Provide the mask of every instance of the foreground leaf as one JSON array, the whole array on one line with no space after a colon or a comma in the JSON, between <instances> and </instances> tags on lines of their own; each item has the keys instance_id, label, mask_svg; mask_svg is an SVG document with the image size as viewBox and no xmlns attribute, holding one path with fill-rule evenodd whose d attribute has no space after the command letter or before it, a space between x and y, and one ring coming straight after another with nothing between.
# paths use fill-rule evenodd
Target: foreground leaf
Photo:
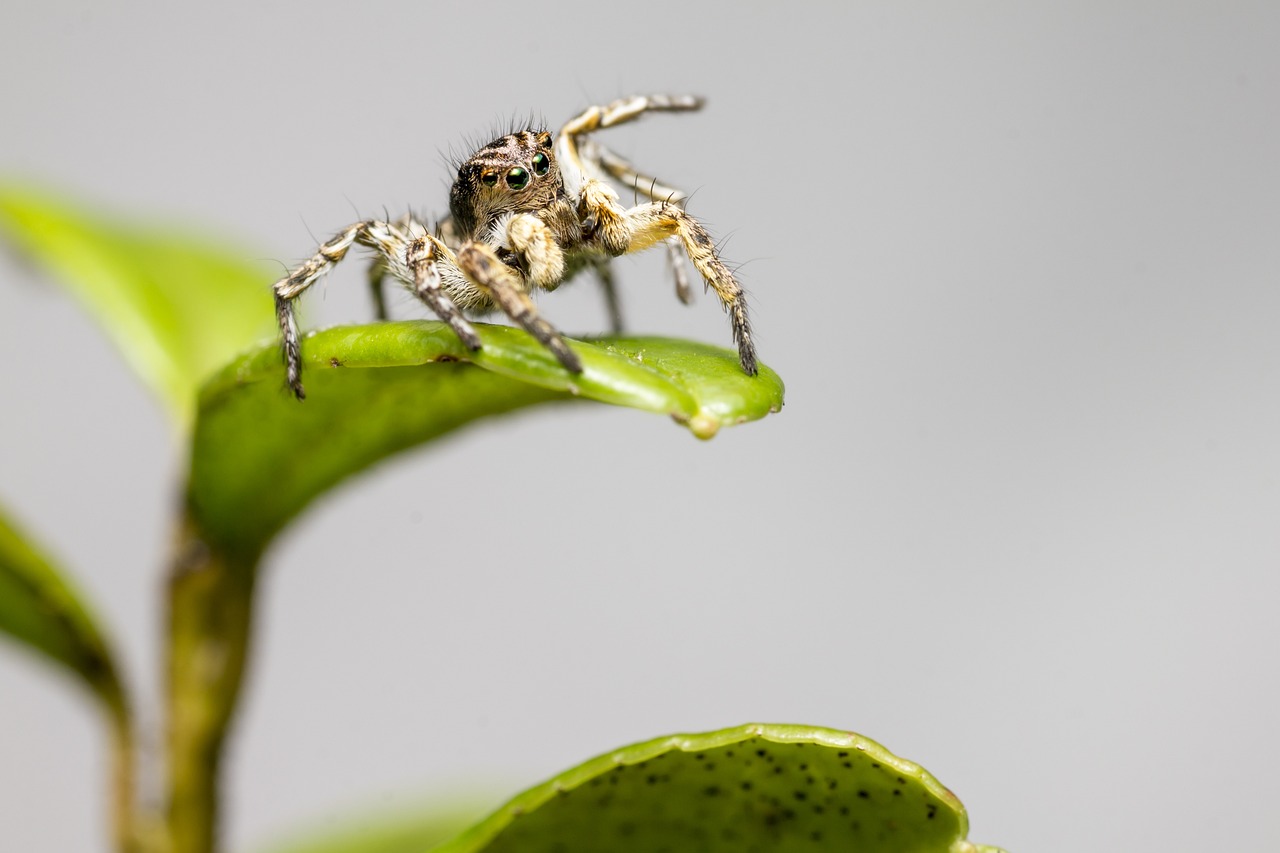
<instances>
[{"instance_id":1,"label":"foreground leaf","mask_svg":"<svg viewBox=\"0 0 1280 853\"><path fill-rule=\"evenodd\" d=\"M484 812L471 804L458 804L451 806L433 803L412 813L373 814L354 819L347 818L337 822L328 821L296 840L266 847L263 853L420 853L453 836L474 822L476 815Z\"/></svg>"},{"instance_id":2,"label":"foreground leaf","mask_svg":"<svg viewBox=\"0 0 1280 853\"><path fill-rule=\"evenodd\" d=\"M62 665L86 683L114 717L124 715L123 692L110 651L92 616L70 585L48 559L0 511L0 630Z\"/></svg>"},{"instance_id":3,"label":"foreground leaf","mask_svg":"<svg viewBox=\"0 0 1280 853\"><path fill-rule=\"evenodd\" d=\"M568 374L546 350L524 332L509 327L476 325L484 345L478 353L469 352L446 325L428 320L332 328L305 338L303 352L307 401L297 402L285 390L279 351L271 344L241 357L212 378L200 392L188 493L190 513L207 541L230 553L253 554L314 498L344 478L393 453L417 445L483 417L542 402L590 399L669 415L701 437L711 437L720 427L761 417L782 407L783 386L777 375L764 366L757 378L743 375L733 354L719 348L673 340L622 338L572 344L585 366L581 375Z\"/></svg>"},{"instance_id":4,"label":"foreground leaf","mask_svg":"<svg viewBox=\"0 0 1280 853\"><path fill-rule=\"evenodd\" d=\"M704 734L670 736L635 745L593 759L515 797L485 820L460 836L433 849L431 853L544 853L585 850L613 853L649 853L660 850L718 853L849 850L861 853L971 853L983 849L967 841L968 818L959 800L921 767L856 734L815 727L753 724Z\"/></svg>"},{"instance_id":5,"label":"foreground leaf","mask_svg":"<svg viewBox=\"0 0 1280 853\"><path fill-rule=\"evenodd\" d=\"M42 190L0 184L0 238L6 238L84 303L145 382L159 395L181 424L190 419L199 383L236 354L271 332L274 316L270 292L271 270L257 263L244 263L242 251L216 249L204 238L116 222L104 216L92 215Z\"/></svg>"}]
</instances>

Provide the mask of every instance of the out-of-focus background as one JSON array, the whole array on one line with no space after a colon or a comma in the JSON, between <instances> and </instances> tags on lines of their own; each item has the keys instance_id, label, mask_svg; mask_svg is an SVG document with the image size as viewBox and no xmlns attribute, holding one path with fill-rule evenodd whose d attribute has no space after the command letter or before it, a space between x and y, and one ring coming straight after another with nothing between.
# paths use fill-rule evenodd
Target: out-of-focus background
<instances>
[{"instance_id":1,"label":"out-of-focus background","mask_svg":"<svg viewBox=\"0 0 1280 853\"><path fill-rule=\"evenodd\" d=\"M315 506L272 551L260 609L258 654L227 765L227 838L241 851L302 826L336 826L347 808L398 808L467 788L501 797L598 752L641 738L760 719L852 728L927 766L968 805L974 839L1023 851L1265 849L1276 845L1280 644L1275 625L1280 522L1280 7L1268 3L898 4L300 4L293 6L11 3L0 31L0 173L48 182L125 215L191 224L287 265L349 221L386 210L444 212L449 177L441 153L531 110L555 126L584 106L634 92L699 92L709 99L702 115L652 117L609 134L608 143L667 181L696 191L689 210L709 224L751 293L761 356L788 381L785 412L702 444L661 418L602 406L551 408L485 424L364 476ZM160 573L181 459L160 409L64 293L6 257L0 275L0 499L71 568L114 632L152 724L158 690ZM104 850L103 730L75 687L8 643L0 651L0 845L24 853ZM729 344L728 325L711 298L677 304L659 252L617 265L631 329ZM361 264L349 264L305 300L311 326L370 318ZM546 315L571 334L606 328L599 292L583 283L540 300ZM408 296L396 296L398 317L425 316ZM498 538L484 518L510 518Z\"/></svg>"}]
</instances>

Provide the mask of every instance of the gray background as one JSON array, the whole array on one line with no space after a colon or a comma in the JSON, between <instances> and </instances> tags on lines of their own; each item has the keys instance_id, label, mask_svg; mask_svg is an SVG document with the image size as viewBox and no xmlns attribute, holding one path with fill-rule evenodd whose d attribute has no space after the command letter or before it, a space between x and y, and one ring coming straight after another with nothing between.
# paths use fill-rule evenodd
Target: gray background
<instances>
[{"instance_id":1,"label":"gray background","mask_svg":"<svg viewBox=\"0 0 1280 853\"><path fill-rule=\"evenodd\" d=\"M381 468L328 497L278 542L262 592L258 656L226 771L229 839L242 850L303 824L333 825L348 806L407 807L429 796L489 784L496 798L596 753L639 738L755 720L808 722L858 730L930 768L970 807L973 839L1023 851L1265 849L1276 846L1277 566L1280 549L1280 12L1274 4L807 4L770 5L304 4L291 9L8 3L0 33L0 170L52 182L113 210L200 224L261 257L293 262L359 214L445 206L444 151L508 116L535 111L556 125L585 105L636 91L695 91L710 98L703 115L650 117L608 141L670 182L697 190L690 209L723 238L751 293L762 357L788 381L785 413L702 444L660 418L604 406L543 410L488 424ZM0 498L69 565L110 623L156 723L159 569L181 456L160 410L67 297L6 259L0 269ZM101 851L103 750L100 723L69 684L7 644L0 648L0 829L6 851ZM619 264L631 328L728 343L728 325L709 297L681 308L656 255ZM368 318L360 265L349 265L306 300L313 325ZM571 333L604 328L599 293L583 284L540 300L548 316ZM490 533L486 512L510 518L510 537ZM399 316L423 313L398 295Z\"/></svg>"}]
</instances>

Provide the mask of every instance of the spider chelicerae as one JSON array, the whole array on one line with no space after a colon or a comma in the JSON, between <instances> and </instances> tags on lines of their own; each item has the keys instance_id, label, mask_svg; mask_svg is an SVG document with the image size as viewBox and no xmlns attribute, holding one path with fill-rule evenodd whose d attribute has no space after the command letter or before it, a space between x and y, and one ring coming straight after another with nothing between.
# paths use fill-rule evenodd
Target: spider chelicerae
<instances>
[{"instance_id":1,"label":"spider chelicerae","mask_svg":"<svg viewBox=\"0 0 1280 853\"><path fill-rule=\"evenodd\" d=\"M389 274L425 303L473 351L482 343L464 314L500 310L547 348L569 372L581 373L583 364L558 331L540 315L529 295L535 289L552 290L584 269L592 269L602 282L615 331L621 324L609 266L610 258L666 244L680 299L687 303L691 295L679 254L685 253L729 314L743 372L755 376L757 364L744 293L730 269L722 262L706 229L682 208L686 195L635 170L629 163L589 137L592 132L632 121L649 111L688 111L700 109L703 100L693 96L649 95L621 99L604 106L592 106L567 123L555 138L545 130L532 128L509 133L485 145L460 164L449 194L450 215L432 231L411 215L394 222L372 219L350 225L321 246L312 257L273 285L289 387L300 401L305 395L301 379L300 338L294 312L294 300L344 258L354 243L375 251L369 278L379 318L387 318L381 282ZM627 209L606 179L612 178L650 200Z\"/></svg>"}]
</instances>

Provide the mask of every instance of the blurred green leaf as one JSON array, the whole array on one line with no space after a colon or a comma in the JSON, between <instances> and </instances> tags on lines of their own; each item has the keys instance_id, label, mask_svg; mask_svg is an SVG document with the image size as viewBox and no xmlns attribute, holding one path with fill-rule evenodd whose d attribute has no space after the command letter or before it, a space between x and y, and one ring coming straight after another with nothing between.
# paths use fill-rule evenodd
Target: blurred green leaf
<instances>
[{"instance_id":1,"label":"blurred green leaf","mask_svg":"<svg viewBox=\"0 0 1280 853\"><path fill-rule=\"evenodd\" d=\"M302 343L307 400L298 403L287 392L278 348L271 345L244 355L217 374L201 389L188 488L189 509L207 542L232 553L256 553L296 514L331 485L393 453L423 443L479 418L542 402L591 399L669 415L701 437L712 436L722 426L759 418L782 406L783 386L777 375L764 366L755 378L742 374L734 353L716 347L664 339L621 338L571 344L581 357L585 371L576 376L565 371L543 347L520 329L477 324L484 348L470 353L446 325L430 320L331 328L306 337Z\"/></svg>"},{"instance_id":2,"label":"blurred green leaf","mask_svg":"<svg viewBox=\"0 0 1280 853\"><path fill-rule=\"evenodd\" d=\"M982 849L966 841L969 820L960 801L925 770L859 735L816 727L753 724L709 733L660 738L599 756L513 798L485 820L450 841L432 849L432 853L551 853L555 851L588 850L604 853L648 853L659 850L717 853L855 850L859 853L973 853Z\"/></svg>"},{"instance_id":3,"label":"blurred green leaf","mask_svg":"<svg viewBox=\"0 0 1280 853\"><path fill-rule=\"evenodd\" d=\"M123 690L108 646L92 615L53 563L0 511L0 630L64 666L83 680L115 717L124 715Z\"/></svg>"},{"instance_id":4,"label":"blurred green leaf","mask_svg":"<svg viewBox=\"0 0 1280 853\"><path fill-rule=\"evenodd\" d=\"M243 250L220 249L206 236L119 222L107 216L90 214L45 190L0 183L0 238L5 238L86 305L130 363L183 425L190 420L199 383L239 352L273 333L274 311L269 286L273 274L266 265L245 262Z\"/></svg>"},{"instance_id":5,"label":"blurred green leaf","mask_svg":"<svg viewBox=\"0 0 1280 853\"><path fill-rule=\"evenodd\" d=\"M355 818L343 817L328 818L321 824L313 827L295 839L261 848L264 853L420 853L453 836L474 822L477 815L483 814L484 808L449 795L443 804L434 800L414 810L380 814L374 813Z\"/></svg>"}]
</instances>

